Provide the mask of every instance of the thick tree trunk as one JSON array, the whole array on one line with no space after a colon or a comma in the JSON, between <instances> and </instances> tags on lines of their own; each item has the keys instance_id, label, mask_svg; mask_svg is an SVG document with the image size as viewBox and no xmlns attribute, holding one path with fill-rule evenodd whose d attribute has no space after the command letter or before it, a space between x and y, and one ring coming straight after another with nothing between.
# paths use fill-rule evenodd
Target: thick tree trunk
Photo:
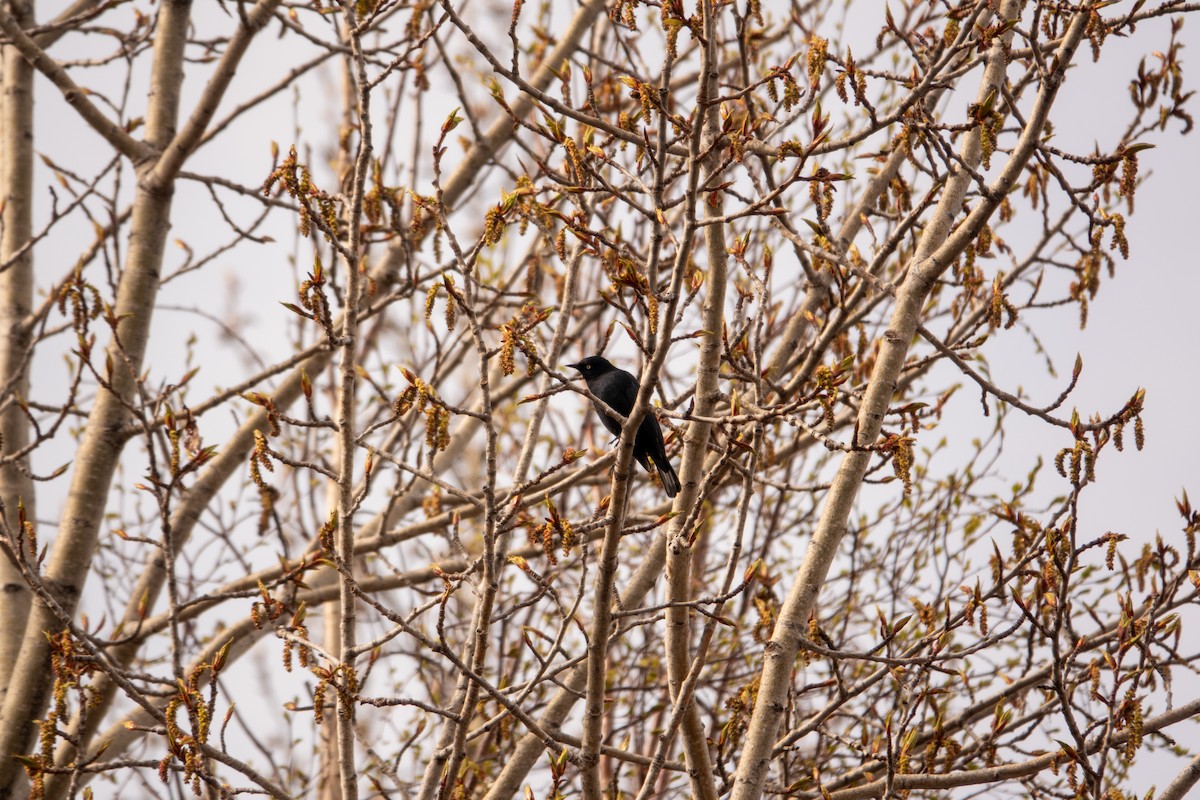
<instances>
[{"instance_id":1,"label":"thick tree trunk","mask_svg":"<svg viewBox=\"0 0 1200 800\"><path fill-rule=\"evenodd\" d=\"M0 457L10 458L30 444L29 425L17 399L29 397L28 369L30 330L25 323L33 301L33 253L31 248L33 205L33 70L14 46L0 47L0 244L0 404ZM16 566L0 554L0 680L0 707L3 706L31 603L31 593ZM34 484L28 473L29 458L23 455L15 462L0 466L0 508L7 533L19 534L19 507L23 506L25 519L36 525ZM8 8L18 24L27 29L34 23L33 2L14 0Z\"/></svg>"},{"instance_id":2,"label":"thick tree trunk","mask_svg":"<svg viewBox=\"0 0 1200 800\"><path fill-rule=\"evenodd\" d=\"M108 385L98 392L77 454L70 490L61 518L60 529L40 578L51 597L38 599L31 609L9 690L0 717L0 753L25 753L36 729L31 721L41 716L55 678L49 671L49 643L46 635L64 629L59 614L74 615L94 553L111 483L124 443L118 432L129 415L125 403L133 402L158 289L164 247L170 226L172 184L147 180L144 172L135 201L129 249L115 304L116 334L105 354L112 366ZM189 0L170 0L161 5L155 39L154 67L147 119L147 139L152 146L163 148L174 137L183 77L183 56L191 4ZM18 767L15 759L0 759L0 798L11 797ZM95 365L103 377L106 373L105 363Z\"/></svg>"}]
</instances>

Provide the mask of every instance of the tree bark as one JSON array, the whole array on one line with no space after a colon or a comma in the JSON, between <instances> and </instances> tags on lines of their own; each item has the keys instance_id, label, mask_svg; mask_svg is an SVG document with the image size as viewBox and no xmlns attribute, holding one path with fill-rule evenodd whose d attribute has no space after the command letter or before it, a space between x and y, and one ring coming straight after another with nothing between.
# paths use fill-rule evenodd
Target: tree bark
<instances>
[{"instance_id":1,"label":"tree bark","mask_svg":"<svg viewBox=\"0 0 1200 800\"><path fill-rule=\"evenodd\" d=\"M29 424L16 398L27 398L29 390L28 365L31 332L25 321L33 304L33 253L29 245L32 237L33 193L34 92L33 71L17 49L10 45L0 47L0 203L2 218L0 245L0 356L0 385L6 406L0 414L0 455L9 458L30 444ZM4 704L31 604L31 592L16 566L0 554L0 646L0 708ZM15 462L0 466L0 511L8 534L19 534L19 507L23 506L24 517L36 527L35 487L28 473L29 459L23 455ZM21 27L28 28L34 23L34 3L16 0L9 3L10 14Z\"/></svg>"},{"instance_id":2,"label":"tree bark","mask_svg":"<svg viewBox=\"0 0 1200 800\"><path fill-rule=\"evenodd\" d=\"M1017 146L991 189L951 236L950 232L981 158L981 137L977 126L964 138L959 155L966 168L959 164L949 178L931 221L924 231L897 299L858 417L858 445L875 443L918 325L923 304L936 281L979 231L1021 172L1033 150L1068 65L1084 33L1089 6L1076 13L1057 53ZM820 590L847 528L847 520L871 458L870 450L846 452L828 495L815 533L768 642L761 682L736 775L732 800L757 800L762 796L779 727L786 711L796 655ZM999 97L1006 70L1011 31L996 40L990 49L976 102L983 103L990 96ZM1000 19L1015 19L1020 11L1017 0L1005 0L1000 11Z\"/></svg>"},{"instance_id":3,"label":"tree bark","mask_svg":"<svg viewBox=\"0 0 1200 800\"><path fill-rule=\"evenodd\" d=\"M109 489L124 443L118 432L128 417L127 403L134 403L159 283L164 248L169 229L173 183L149 180L149 171L143 166L134 206L130 244L115 303L116 327L106 353L111 372L102 363L96 367L109 383L97 393L76 458L74 473L55 541L41 578L66 612L74 614L94 553ZM55 679L49 669L49 634L62 630L62 623L45 604L38 602L32 605L10 686L0 718L0 753L24 753L36 729L32 721L41 715ZM147 142L153 147L164 148L175 134L183 75L183 61L191 0L170 0L161 5L156 29L153 70L147 118ZM10 758L0 759L0 798L12 797L19 763Z\"/></svg>"},{"instance_id":4,"label":"tree bark","mask_svg":"<svg viewBox=\"0 0 1200 800\"><path fill-rule=\"evenodd\" d=\"M693 796L702 800L716 800L717 796L705 729L692 697L680 694L691 665L691 611L685 604L692 600L695 587L692 577L697 550L684 523L695 518L687 512L704 499L699 493L712 425L699 419L688 424L680 469L681 490L672 507L678 515L672 519L667 537L666 568L668 610L666 614L666 657L670 697L674 704L683 706L681 733ZM714 413L720 394L718 379L722 350L722 335L727 282L727 249L724 223L711 221L722 217L721 191L708 198L701 187L700 210L705 221L704 232L707 268L703 309L703 329L709 333L700 340L700 354L694 398L695 416L703 418ZM698 121L702 120L704 186L720 184L720 110L715 98L719 97L716 48L717 8L707 0L703 4L706 44L701 63L701 78L706 86L698 105Z\"/></svg>"}]
</instances>

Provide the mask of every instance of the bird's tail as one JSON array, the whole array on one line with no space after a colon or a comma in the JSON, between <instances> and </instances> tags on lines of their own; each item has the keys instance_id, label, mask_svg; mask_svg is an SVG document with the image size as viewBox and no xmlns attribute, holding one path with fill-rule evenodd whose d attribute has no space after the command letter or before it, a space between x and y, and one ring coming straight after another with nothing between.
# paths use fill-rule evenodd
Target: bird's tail
<instances>
[{"instance_id":1,"label":"bird's tail","mask_svg":"<svg viewBox=\"0 0 1200 800\"><path fill-rule=\"evenodd\" d=\"M681 486L679 479L675 471L669 462L665 459L661 460L655 459L655 463L660 479L667 494L671 498L675 497L680 490Z\"/></svg>"}]
</instances>

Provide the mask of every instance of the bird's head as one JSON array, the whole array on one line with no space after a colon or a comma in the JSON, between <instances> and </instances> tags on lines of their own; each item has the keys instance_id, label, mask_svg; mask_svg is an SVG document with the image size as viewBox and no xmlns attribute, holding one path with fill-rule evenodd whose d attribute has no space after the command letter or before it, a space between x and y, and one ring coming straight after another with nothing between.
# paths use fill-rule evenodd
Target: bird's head
<instances>
[{"instance_id":1,"label":"bird's head","mask_svg":"<svg viewBox=\"0 0 1200 800\"><path fill-rule=\"evenodd\" d=\"M617 369L602 356L596 355L585 358L577 363L564 365L576 370L583 376L586 381Z\"/></svg>"}]
</instances>

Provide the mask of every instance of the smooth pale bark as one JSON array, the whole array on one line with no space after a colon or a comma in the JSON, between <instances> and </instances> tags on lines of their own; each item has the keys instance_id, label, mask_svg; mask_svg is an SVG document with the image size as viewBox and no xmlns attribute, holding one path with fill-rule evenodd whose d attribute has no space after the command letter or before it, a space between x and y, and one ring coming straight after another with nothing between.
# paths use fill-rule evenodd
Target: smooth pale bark
<instances>
[{"instance_id":1,"label":"smooth pale bark","mask_svg":"<svg viewBox=\"0 0 1200 800\"><path fill-rule=\"evenodd\" d=\"M1200 780L1200 755L1197 755L1176 777L1167 787L1158 800L1183 800Z\"/></svg>"},{"instance_id":2,"label":"smooth pale bark","mask_svg":"<svg viewBox=\"0 0 1200 800\"><path fill-rule=\"evenodd\" d=\"M1089 8L1076 14L1052 63L1018 143L996 182L951 236L950 231L961 210L963 200L974 179L968 170L957 164L950 176L934 213L925 228L905 280L899 290L887 332L881 340L879 354L860 409L857 428L860 443L875 443L918 325L923 304L935 282L976 235L1015 182L1034 149L1069 62L1082 37ZM818 594L847 529L847 520L871 458L871 452L846 452L831 487L818 524L767 646L758 695L735 778L732 800L758 800L762 795L773 754L774 743L787 706L797 652ZM991 46L976 102L999 96L1006 70L1009 33ZM970 170L977 168L981 158L980 136L977 128L965 137L958 155ZM1019 2L1006 0L999 11L1003 20L1018 16Z\"/></svg>"},{"instance_id":3,"label":"smooth pale bark","mask_svg":"<svg viewBox=\"0 0 1200 800\"><path fill-rule=\"evenodd\" d=\"M104 354L112 365L109 386L98 390L77 454L70 489L61 517L59 532L42 573L44 583L67 613L74 613L90 568L110 486L123 445L119 431L129 415L124 403L132 401L147 341L158 288L164 247L170 226L172 185L150 180L144 173L135 198L129 247L114 309L117 318L116 335ZM45 604L35 601L29 616L19 657L0 718L0 753L25 752L36 728L31 722L41 715L52 685L47 634L61 630L62 624ZM150 146L163 147L174 137L182 82L184 49L191 4L186 0L171 0L161 5L155 36L154 61L147 119L147 138ZM14 759L0 759L0 798L11 797L18 767ZM104 362L95 365L102 376L107 372Z\"/></svg>"},{"instance_id":4,"label":"smooth pale bark","mask_svg":"<svg viewBox=\"0 0 1200 800\"><path fill-rule=\"evenodd\" d=\"M33 196L33 70L14 46L0 46L0 199L2 231L0 238L0 349L0 395L9 401L14 396L29 397L28 363L31 330L24 324L33 302L33 249L25 249L32 236ZM31 605L31 592L15 565L0 553L0 667L0 708L4 702ZM35 493L32 479L27 475L29 457L22 457L19 462L0 467L0 503L6 529L15 535L19 524L18 504L23 504L27 520L35 521ZM10 402L0 416L0 455L8 457L26 447L31 440L27 418L16 402ZM28 28L34 23L33 2L9 2L9 9L18 25Z\"/></svg>"},{"instance_id":5,"label":"smooth pale bark","mask_svg":"<svg viewBox=\"0 0 1200 800\"><path fill-rule=\"evenodd\" d=\"M318 730L319 741L318 754L319 764L318 773L320 777L316 789L318 800L342 800L337 753L337 727L336 714L327 701ZM340 658L341 654L339 647L340 619L336 605L329 602L322 611L323 642L331 655Z\"/></svg>"},{"instance_id":6,"label":"smooth pale bark","mask_svg":"<svg viewBox=\"0 0 1200 800\"><path fill-rule=\"evenodd\" d=\"M140 365L148 332L169 224L170 200L174 182L187 157L201 140L251 41L269 21L280 0L261 0L244 15L193 111L177 134L179 93L183 79L182 50L186 29L169 40L155 33L155 62L147 119L147 143L162 154L156 160L139 162L139 191L135 203L126 272L130 277L123 276L120 292L130 283L131 308L138 309L127 340L126 319L121 321L120 334L129 364ZM133 627L159 596L167 574L161 555L153 560L139 580L123 622ZM171 520L173 546L178 553L204 507L184 500ZM99 723L114 694L114 686L102 677L94 687L101 699L82 734L85 742ZM222 483L210 481L211 469L194 484L191 494L214 496ZM110 654L119 665L127 666L136 651L136 645L118 647ZM159 26L182 10L186 19L187 2L165 3ZM65 742L56 754L56 765L65 766L74 756L75 748ZM106 435L112 442L110 447L120 447L116 435L123 421L119 406L114 410L116 422ZM66 780L54 775L48 781L48 796L55 797L66 788ZM160 56L160 50L172 41L181 53L176 64ZM92 499L94 512L103 513L103 493ZM80 735L79 721L71 721L71 734ZM34 63L44 63L48 58L41 53ZM244 463L248 448L240 454L239 463ZM299 395L299 374L295 375L296 391ZM118 294L118 315L123 300ZM76 462L81 463L82 448Z\"/></svg>"},{"instance_id":7,"label":"smooth pale bark","mask_svg":"<svg viewBox=\"0 0 1200 800\"><path fill-rule=\"evenodd\" d=\"M185 496L172 517L173 544L177 551L187 543L201 515L227 481L242 469L253 446L255 431L269 431L266 410L255 409L232 436L223 444ZM506 113L501 113L490 127L482 140L474 144L464 159L443 185L443 201L451 208L473 184L483 166L513 138L515 129ZM547 87L556 76L548 65L559 63L577 48L582 37L605 8L604 0L592 0L577 12L570 25L531 82L540 88ZM144 570L124 618L127 628L136 625L146 609L154 609L166 578L163 560L156 557ZM311 357L284 378L271 396L274 406L282 412L302 395L302 374L316 375L328 366L333 352L322 352ZM372 280L379 295L393 287L404 256L402 247L392 247L373 272ZM475 419L464 421L464 431L456 431L449 450L441 454L435 465L449 465L467 446L470 435L479 426ZM90 716L84 740L89 741L115 696L115 687L105 681L98 706ZM115 649L111 654L115 663L128 667L137 651L137 644ZM419 498L396 506L378 526L383 529L420 502ZM519 98L510 105L515 114L527 113L532 107L532 102ZM63 748L55 762L60 766L66 764L74 748ZM248 17L257 18L253 11Z\"/></svg>"},{"instance_id":8,"label":"smooth pale bark","mask_svg":"<svg viewBox=\"0 0 1200 800\"><path fill-rule=\"evenodd\" d=\"M672 507L677 515L671 521L667 538L666 568L668 608L666 612L666 657L669 689L672 703L684 706L681 733L693 796L702 800L716 800L717 794L704 724L691 696L680 696L691 665L691 609L684 604L693 599L692 562L698 552L683 524L693 518L688 512L703 499L698 492L704 469L712 424L701 420L713 414L720 397L718 377L722 352L722 337L727 281L727 250L724 223L710 221L704 228L707 269L703 310L703 329L710 333L700 340L700 353L694 397L694 413L698 418L687 426L680 469L681 490ZM715 149L721 132L717 104L705 107L702 102L717 97L716 9L706 0L704 7L706 46L702 59L701 73L706 85L700 110L703 120L704 173L706 186L720 184L721 149ZM701 202L701 214L707 221L723 216L721 192Z\"/></svg>"},{"instance_id":9,"label":"smooth pale bark","mask_svg":"<svg viewBox=\"0 0 1200 800\"><path fill-rule=\"evenodd\" d=\"M242 469L253 446L255 431L269 431L266 410L255 409L212 459L175 510L171 520L172 543L177 553L187 543L202 513L228 480ZM482 168L514 137L515 129L507 113L500 113L481 141L475 143L464 159L443 184L443 201L451 208L473 184ZM557 77L550 65L559 64L578 47L583 35L606 7L603 0L592 0L580 9L530 82L543 90ZM133 629L160 597L167 576L162 557L150 561L140 578L123 618L127 630ZM319 352L288 374L270 397L276 408L282 411L301 397L303 374L317 374L328 366L333 353ZM72 732L90 743L116 696L115 686L100 675L95 688L100 698L84 725L73 720ZM393 286L404 256L402 247L392 247L371 274L378 293L383 294ZM435 467L443 468L459 457L479 422L470 417L454 435L449 449L436 460ZM375 530L384 530L420 500L410 500L394 505L385 517L379 518ZM110 656L120 667L128 667L138 652L138 642L112 649ZM56 766L65 767L74 756L75 748L64 744L56 755ZM516 114L527 114L532 108L532 102L522 96L509 106ZM258 14L263 2L246 16L258 26L266 22ZM66 781L52 778L48 782L53 788L66 789ZM184 132L202 134L203 130L189 126ZM205 111L215 113L215 104L206 104Z\"/></svg>"},{"instance_id":10,"label":"smooth pale bark","mask_svg":"<svg viewBox=\"0 0 1200 800\"><path fill-rule=\"evenodd\" d=\"M58 539L43 577L66 611L74 611L95 545L106 494L122 445L119 430L126 417L124 403L131 398L148 337L170 217L173 182L183 162L199 140L236 71L236 65L253 35L266 23L279 0L262 0L250 13L229 46L182 132L176 133L190 2L164 2L156 28L154 62L147 114L147 146L121 149L138 159L139 184L133 212L129 251L115 306L119 346L114 342L105 356L113 365L110 387L101 391L90 413ZM55 630L53 615L39 606L27 625L18 672L24 698L18 703L7 700L0 723L0 748L22 749L30 713L42 705L50 681L41 665L46 654L44 630ZM24 55L54 82L60 68L35 46L53 41L53 36L24 42ZM12 789L7 764L0 766L0 796ZM151 162L142 157L156 149L164 154ZM78 3L68 11L82 10L90 4Z\"/></svg>"},{"instance_id":11,"label":"smooth pale bark","mask_svg":"<svg viewBox=\"0 0 1200 800\"><path fill-rule=\"evenodd\" d=\"M91 101L87 91L78 86L63 67L45 53L38 41L28 36L4 5L0 5L0 29L31 65L58 88L64 100L100 135L118 152L135 162L143 162L154 156L154 148L145 142L134 139L125 129ZM51 36L45 38L51 42L56 38Z\"/></svg>"}]
</instances>

